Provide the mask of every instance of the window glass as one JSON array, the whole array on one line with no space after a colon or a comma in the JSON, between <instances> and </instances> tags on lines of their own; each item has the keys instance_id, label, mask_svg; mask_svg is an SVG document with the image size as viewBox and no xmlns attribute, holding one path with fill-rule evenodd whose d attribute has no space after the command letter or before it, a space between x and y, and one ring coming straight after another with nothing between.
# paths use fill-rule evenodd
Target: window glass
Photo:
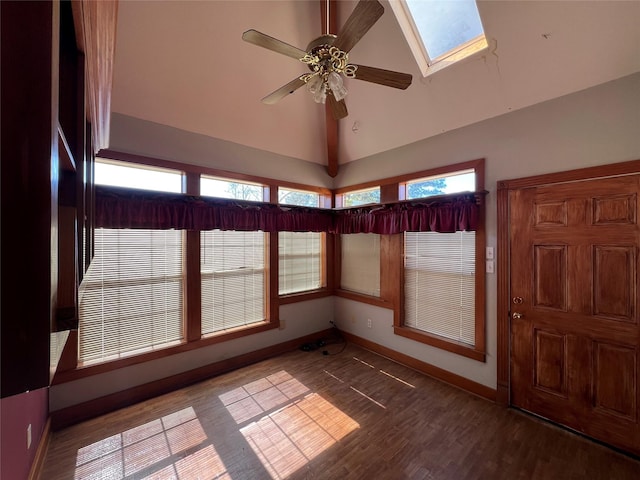
<instances>
[{"instance_id":1,"label":"window glass","mask_svg":"<svg viewBox=\"0 0 640 480\"><path fill-rule=\"evenodd\" d=\"M175 170L165 169L136 164L132 164L96 158L95 165L95 183L98 185L103 185L160 191L177 193L181 193L182 189L182 173Z\"/></svg>"},{"instance_id":2,"label":"window glass","mask_svg":"<svg viewBox=\"0 0 640 480\"><path fill-rule=\"evenodd\" d=\"M369 204L380 203L380 187L375 187L373 188L350 192L343 194L343 207L352 207L356 206Z\"/></svg>"},{"instance_id":3,"label":"window glass","mask_svg":"<svg viewBox=\"0 0 640 480\"><path fill-rule=\"evenodd\" d=\"M205 176L201 176L200 187L200 191L201 195L208 196L233 199L255 201L264 201L263 187L262 185L219 179Z\"/></svg>"},{"instance_id":4,"label":"window glass","mask_svg":"<svg viewBox=\"0 0 640 480\"><path fill-rule=\"evenodd\" d=\"M283 204L312 207L320 207L320 196L318 193L306 191L286 189L280 187L278 190L278 203Z\"/></svg>"},{"instance_id":5,"label":"window glass","mask_svg":"<svg viewBox=\"0 0 640 480\"><path fill-rule=\"evenodd\" d=\"M202 334L216 333L265 321L265 291L266 287L265 254L266 245L264 233L259 231L226 231L215 230L201 232L201 313Z\"/></svg>"},{"instance_id":6,"label":"window glass","mask_svg":"<svg viewBox=\"0 0 640 480\"><path fill-rule=\"evenodd\" d=\"M420 0L404 0L412 16L420 36L429 56L432 61L458 48L471 40L484 35L484 31L475 0L432 0L428 1Z\"/></svg>"},{"instance_id":7,"label":"window glass","mask_svg":"<svg viewBox=\"0 0 640 480\"><path fill-rule=\"evenodd\" d=\"M466 191L475 192L475 175L474 171L463 171L453 173L425 178L411 181L406 183L406 198L411 199L422 198L430 196L462 192Z\"/></svg>"}]
</instances>

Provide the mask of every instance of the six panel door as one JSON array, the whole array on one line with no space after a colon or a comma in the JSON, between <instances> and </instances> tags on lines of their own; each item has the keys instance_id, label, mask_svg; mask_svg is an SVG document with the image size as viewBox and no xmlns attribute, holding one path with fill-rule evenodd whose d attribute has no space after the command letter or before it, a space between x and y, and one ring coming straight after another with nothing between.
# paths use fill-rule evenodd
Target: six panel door
<instances>
[{"instance_id":1,"label":"six panel door","mask_svg":"<svg viewBox=\"0 0 640 480\"><path fill-rule=\"evenodd\" d=\"M639 260L640 231L638 222L640 175L575 182L515 190L510 193L510 289L513 299L511 306L511 404L636 454L640 453L639 398L640 393Z\"/></svg>"}]
</instances>

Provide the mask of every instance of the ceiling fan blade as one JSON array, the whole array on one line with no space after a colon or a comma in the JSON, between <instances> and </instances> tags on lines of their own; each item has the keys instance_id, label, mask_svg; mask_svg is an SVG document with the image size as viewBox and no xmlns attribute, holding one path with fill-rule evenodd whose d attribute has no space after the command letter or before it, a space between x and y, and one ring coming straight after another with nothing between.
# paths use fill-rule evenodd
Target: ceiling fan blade
<instances>
[{"instance_id":1,"label":"ceiling fan blade","mask_svg":"<svg viewBox=\"0 0 640 480\"><path fill-rule=\"evenodd\" d=\"M355 77L352 78L382 85L405 90L412 83L412 75L404 73L386 70L378 68L358 65L356 65Z\"/></svg>"},{"instance_id":2,"label":"ceiling fan blade","mask_svg":"<svg viewBox=\"0 0 640 480\"><path fill-rule=\"evenodd\" d=\"M262 33L252 29L243 33L242 37L244 41L273 51L290 57L299 60L305 56L307 52L298 48Z\"/></svg>"},{"instance_id":3,"label":"ceiling fan blade","mask_svg":"<svg viewBox=\"0 0 640 480\"><path fill-rule=\"evenodd\" d=\"M306 83L299 77L293 80L270 94L264 97L261 101L266 104L274 104L286 96L292 93Z\"/></svg>"},{"instance_id":4,"label":"ceiling fan blade","mask_svg":"<svg viewBox=\"0 0 640 480\"><path fill-rule=\"evenodd\" d=\"M333 46L345 52L349 52L382 15L384 12L384 7L376 0L360 0L338 34Z\"/></svg>"},{"instance_id":5,"label":"ceiling fan blade","mask_svg":"<svg viewBox=\"0 0 640 480\"><path fill-rule=\"evenodd\" d=\"M344 100L337 101L332 93L328 93L327 97L333 116L335 120L339 120L348 116L348 111Z\"/></svg>"}]
</instances>

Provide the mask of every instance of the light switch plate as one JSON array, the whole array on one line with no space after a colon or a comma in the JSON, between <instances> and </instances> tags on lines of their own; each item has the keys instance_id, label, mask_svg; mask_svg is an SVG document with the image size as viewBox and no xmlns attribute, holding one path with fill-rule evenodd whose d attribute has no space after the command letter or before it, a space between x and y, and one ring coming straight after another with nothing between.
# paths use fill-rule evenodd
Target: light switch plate
<instances>
[{"instance_id":1,"label":"light switch plate","mask_svg":"<svg viewBox=\"0 0 640 480\"><path fill-rule=\"evenodd\" d=\"M486 263L486 273L490 273L493 274L494 272L494 261L492 260L487 260Z\"/></svg>"}]
</instances>

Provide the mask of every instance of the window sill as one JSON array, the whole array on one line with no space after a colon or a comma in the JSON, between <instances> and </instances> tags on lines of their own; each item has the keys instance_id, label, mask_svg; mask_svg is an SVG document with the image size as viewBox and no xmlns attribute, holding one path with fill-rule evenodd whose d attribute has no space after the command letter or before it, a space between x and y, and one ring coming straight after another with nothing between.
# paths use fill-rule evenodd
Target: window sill
<instances>
[{"instance_id":1,"label":"window sill","mask_svg":"<svg viewBox=\"0 0 640 480\"><path fill-rule=\"evenodd\" d=\"M401 326L394 326L394 334L444 350L481 362L486 362L486 352L477 350L474 347L442 337L430 334L413 328Z\"/></svg>"},{"instance_id":2,"label":"window sill","mask_svg":"<svg viewBox=\"0 0 640 480\"><path fill-rule=\"evenodd\" d=\"M331 293L328 289L324 288L322 289L293 293L282 295L279 296L279 305L290 304L324 297L331 296Z\"/></svg>"},{"instance_id":3,"label":"window sill","mask_svg":"<svg viewBox=\"0 0 640 480\"><path fill-rule=\"evenodd\" d=\"M388 309L392 309L394 308L392 303L381 298L382 297L377 297L363 294L341 289L337 289L335 292L336 296L380 307Z\"/></svg>"},{"instance_id":4,"label":"window sill","mask_svg":"<svg viewBox=\"0 0 640 480\"><path fill-rule=\"evenodd\" d=\"M147 362L185 352L195 350L238 338L255 334L280 327L278 321L265 321L246 327L240 327L220 333L210 334L197 340L190 342L183 341L176 345L175 343L165 348L159 348L145 353L117 359L101 363L97 363L85 366L78 366L74 369L58 372L52 381L52 385L60 384L116 370L138 364Z\"/></svg>"}]
</instances>

